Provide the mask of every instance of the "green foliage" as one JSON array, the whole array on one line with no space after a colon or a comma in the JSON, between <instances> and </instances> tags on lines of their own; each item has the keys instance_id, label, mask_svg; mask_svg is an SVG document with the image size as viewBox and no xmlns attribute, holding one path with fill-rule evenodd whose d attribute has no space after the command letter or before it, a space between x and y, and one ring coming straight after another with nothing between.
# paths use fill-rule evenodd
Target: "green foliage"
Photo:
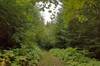
<instances>
[{"instance_id":1,"label":"green foliage","mask_svg":"<svg viewBox=\"0 0 100 66\"><path fill-rule=\"evenodd\" d=\"M33 47L35 48L24 48L26 49L23 48L10 50L6 50L2 51L1 55L0 56L1 59L5 59L10 62L11 66L22 66L26 64L26 66L32 66L30 65L34 66L39 62L41 55L41 50L36 46Z\"/></svg>"},{"instance_id":2,"label":"green foliage","mask_svg":"<svg viewBox=\"0 0 100 66\"><path fill-rule=\"evenodd\" d=\"M35 1L33 0L26 0L28 1L21 0L17 0L13 1L13 0L12 1L6 0L2 1L4 0L0 0L0 9L1 7L0 13L1 15L0 20L1 18L0 25L0 29L2 29L0 32L1 33L3 33L5 30L5 34L3 34L5 35L1 34L1 40L2 44L4 39L8 40L4 42L8 42L7 41L11 43L3 43L5 44L9 44L10 46L14 44L14 45L17 44L24 42L23 40L30 42L31 40L33 43L33 38L31 38L31 36L34 36L35 32L34 34L35 30L34 31L35 27L34 25L38 24L39 20L37 14L38 16L36 9L32 7L35 5L33 5ZM9 49L8 46L7 49ZM30 39L29 38L30 35Z\"/></svg>"},{"instance_id":3,"label":"green foliage","mask_svg":"<svg viewBox=\"0 0 100 66\"><path fill-rule=\"evenodd\" d=\"M58 20L58 30L57 34L58 44L57 42L56 46L61 48L72 47L89 49L90 50L92 48L97 49L95 48L100 47L100 41L99 43L100 39L98 38L100 38L99 34L100 30L99 32L99 27L100 23L99 25L100 17L99 19L100 13L99 15L100 8L98 3L100 3L100 1L96 0L88 0L90 1L84 0L63 0L64 8L62 13Z\"/></svg>"},{"instance_id":4,"label":"green foliage","mask_svg":"<svg viewBox=\"0 0 100 66\"><path fill-rule=\"evenodd\" d=\"M37 34L37 42L40 47L44 49L48 49L47 50L52 48L55 47L56 41L57 41L56 38L57 27L56 24L54 24L50 23L52 24L42 25L43 26L39 28L42 28L38 30L40 30Z\"/></svg>"},{"instance_id":5,"label":"green foliage","mask_svg":"<svg viewBox=\"0 0 100 66\"><path fill-rule=\"evenodd\" d=\"M65 49L52 49L51 48L50 53L59 58L65 62L65 66L85 66L83 65L88 66L96 66L100 64L100 62L95 60L96 59L91 59L85 56L84 51L80 51L74 48L69 48ZM86 53L86 52L85 51L85 53ZM92 64L92 62L93 62L93 63Z\"/></svg>"},{"instance_id":6,"label":"green foliage","mask_svg":"<svg viewBox=\"0 0 100 66\"><path fill-rule=\"evenodd\" d=\"M41 0L38 0L0 0L0 61L4 61L8 61L11 66L36 66L41 58L41 54L45 53L40 50L42 49L49 50L47 49L51 49L50 54L51 54L58 58L63 61L65 62L65 66L98 66L100 65L100 61L95 60L97 59L92 59L86 56L87 53L88 55L88 52L80 50L77 49L86 49L93 53L91 53L89 56L94 57L98 59L100 59L100 26L99 28L100 24L100 1L98 0L63 0L63 10L61 14L60 13L57 22L58 23L53 24L53 23L45 25L43 23L40 19L40 16L36 7L34 7L35 3L36 2ZM68 49L52 49L50 48L66 48ZM74 48L68 48L69 47L76 47ZM43 1L48 1L46 0L42 0ZM45 58L44 61L46 61ZM55 0L54 3L56 2ZM41 49L40 48L38 47L41 47Z\"/></svg>"},{"instance_id":7,"label":"green foliage","mask_svg":"<svg viewBox=\"0 0 100 66\"><path fill-rule=\"evenodd\" d=\"M25 0L27 1L21 0L0 0L0 9L1 7L0 14L0 29L3 29L1 30L0 31L0 49L2 46L4 50L0 50L2 51L1 54L1 58L4 59L8 60L11 64L13 66L32 66L37 64L39 59L40 59L41 51L36 45L37 44L36 41L36 34L38 31L37 32L38 25L39 27L41 23L38 16L38 12L36 8L35 9L34 5L36 1L37 0ZM8 49L10 50L5 50ZM3 33L4 31L4 35ZM5 39L7 40L4 40ZM5 42L7 43L4 43ZM9 42L11 43L8 43Z\"/></svg>"}]
</instances>

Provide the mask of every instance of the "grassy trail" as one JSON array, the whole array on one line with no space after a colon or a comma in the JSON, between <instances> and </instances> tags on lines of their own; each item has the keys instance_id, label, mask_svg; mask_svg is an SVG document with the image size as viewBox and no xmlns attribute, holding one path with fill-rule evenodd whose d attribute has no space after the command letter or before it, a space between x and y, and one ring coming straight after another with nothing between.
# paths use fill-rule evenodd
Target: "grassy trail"
<instances>
[{"instance_id":1,"label":"grassy trail","mask_svg":"<svg viewBox=\"0 0 100 66\"><path fill-rule=\"evenodd\" d=\"M64 66L64 62L59 59L58 58L53 56L53 55L48 52L45 52L43 55L43 56L37 66Z\"/></svg>"}]
</instances>

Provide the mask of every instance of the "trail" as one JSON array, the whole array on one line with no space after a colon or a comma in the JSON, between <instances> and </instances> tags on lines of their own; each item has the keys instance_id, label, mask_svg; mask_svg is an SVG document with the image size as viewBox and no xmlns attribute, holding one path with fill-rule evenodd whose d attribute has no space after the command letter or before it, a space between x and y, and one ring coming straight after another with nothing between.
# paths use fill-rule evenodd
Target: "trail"
<instances>
[{"instance_id":1,"label":"trail","mask_svg":"<svg viewBox=\"0 0 100 66\"><path fill-rule=\"evenodd\" d=\"M58 58L53 56L53 55L48 52L45 52L42 57L40 61L37 66L64 66L64 62L59 59Z\"/></svg>"}]
</instances>

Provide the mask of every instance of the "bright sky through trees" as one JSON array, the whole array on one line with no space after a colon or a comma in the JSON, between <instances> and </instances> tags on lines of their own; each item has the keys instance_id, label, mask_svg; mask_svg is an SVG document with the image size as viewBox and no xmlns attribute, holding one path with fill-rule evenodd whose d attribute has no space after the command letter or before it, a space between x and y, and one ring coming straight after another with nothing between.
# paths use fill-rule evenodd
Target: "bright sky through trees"
<instances>
[{"instance_id":1,"label":"bright sky through trees","mask_svg":"<svg viewBox=\"0 0 100 66\"><path fill-rule=\"evenodd\" d=\"M41 1L36 3L36 6L40 9L40 13L42 20L43 18L44 24L45 24L53 22L55 22L57 18L57 16L60 12L60 11L62 8L62 3L58 0L56 0L56 3L50 2L43 2Z\"/></svg>"}]
</instances>

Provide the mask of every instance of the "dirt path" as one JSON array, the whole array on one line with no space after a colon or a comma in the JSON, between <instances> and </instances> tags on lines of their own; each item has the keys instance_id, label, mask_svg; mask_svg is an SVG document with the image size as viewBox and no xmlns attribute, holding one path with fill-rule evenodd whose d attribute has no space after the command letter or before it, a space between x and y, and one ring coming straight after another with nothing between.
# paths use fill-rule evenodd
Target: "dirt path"
<instances>
[{"instance_id":1,"label":"dirt path","mask_svg":"<svg viewBox=\"0 0 100 66\"><path fill-rule=\"evenodd\" d=\"M60 60L56 57L55 57L51 54L47 52L48 53L44 53L43 56L37 66L64 66L64 65L63 61Z\"/></svg>"}]
</instances>

